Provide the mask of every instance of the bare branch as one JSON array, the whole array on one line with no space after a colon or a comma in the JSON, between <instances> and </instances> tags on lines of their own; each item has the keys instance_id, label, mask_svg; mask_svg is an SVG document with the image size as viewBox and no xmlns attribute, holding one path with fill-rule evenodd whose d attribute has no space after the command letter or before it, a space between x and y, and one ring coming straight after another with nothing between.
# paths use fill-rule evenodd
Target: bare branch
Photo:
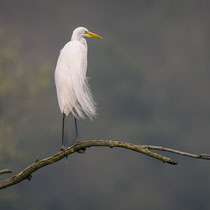
<instances>
[{"instance_id":1,"label":"bare branch","mask_svg":"<svg viewBox=\"0 0 210 210\"><path fill-rule=\"evenodd\" d=\"M177 154L195 158L204 159L210 159L210 155L196 155L168 148L160 147L162 146L140 145L136 145L124 142L111 140L91 140L89 141L84 141L78 144L69 147L64 150L66 151L61 151L50 157L40 160L37 158L34 163L29 166L14 176L10 178L0 181L0 189L6 188L12 185L14 185L26 179L31 180L32 176L31 174L40 169L41 168L54 163L76 152L84 152L87 148L91 147L100 146L113 148L114 147L118 147L131 150L137 152L138 152L156 159L161 161L167 163L175 165L177 164L177 162L166 156L152 152L148 149L158 150L175 153Z\"/></svg>"},{"instance_id":2,"label":"bare branch","mask_svg":"<svg viewBox=\"0 0 210 210\"><path fill-rule=\"evenodd\" d=\"M0 170L0 175L10 173L11 173L13 172L9 169L2 169L4 170Z\"/></svg>"},{"instance_id":3,"label":"bare branch","mask_svg":"<svg viewBox=\"0 0 210 210\"><path fill-rule=\"evenodd\" d=\"M145 145L148 149L157 150L169 152L177 154L184 156L190 157L193 158L201 159L210 160L210 155L208 154L194 154L186 152L184 152L177 150L173 149L160 146Z\"/></svg>"}]
</instances>

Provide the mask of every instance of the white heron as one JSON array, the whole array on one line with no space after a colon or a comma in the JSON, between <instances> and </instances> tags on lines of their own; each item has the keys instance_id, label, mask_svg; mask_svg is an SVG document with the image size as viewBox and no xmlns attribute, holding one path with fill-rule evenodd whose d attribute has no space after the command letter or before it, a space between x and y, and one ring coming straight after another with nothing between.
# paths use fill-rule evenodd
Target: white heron
<instances>
[{"instance_id":1,"label":"white heron","mask_svg":"<svg viewBox=\"0 0 210 210\"><path fill-rule=\"evenodd\" d=\"M63 115L62 126L62 144L61 149L64 150L64 125L65 117L72 113L74 118L75 123L76 137L76 143L79 142L78 138L77 119L82 119L88 116L91 120L96 114L95 107L95 103L92 96L91 92L89 88L86 76L87 68L87 53L88 49L86 39L84 38L89 37L102 38L102 37L89 31L83 27L79 27L74 30L72 34L71 41L66 44L60 52L55 72L55 82L57 94L58 102L60 110Z\"/></svg>"}]
</instances>

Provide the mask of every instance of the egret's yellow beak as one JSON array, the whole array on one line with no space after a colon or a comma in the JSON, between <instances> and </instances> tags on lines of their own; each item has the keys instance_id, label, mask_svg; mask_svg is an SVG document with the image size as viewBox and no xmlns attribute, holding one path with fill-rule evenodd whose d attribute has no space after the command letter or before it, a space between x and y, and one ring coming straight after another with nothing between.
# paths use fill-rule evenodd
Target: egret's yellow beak
<instances>
[{"instance_id":1,"label":"egret's yellow beak","mask_svg":"<svg viewBox=\"0 0 210 210\"><path fill-rule=\"evenodd\" d=\"M101 36L88 31L86 33L91 37L103 39Z\"/></svg>"}]
</instances>

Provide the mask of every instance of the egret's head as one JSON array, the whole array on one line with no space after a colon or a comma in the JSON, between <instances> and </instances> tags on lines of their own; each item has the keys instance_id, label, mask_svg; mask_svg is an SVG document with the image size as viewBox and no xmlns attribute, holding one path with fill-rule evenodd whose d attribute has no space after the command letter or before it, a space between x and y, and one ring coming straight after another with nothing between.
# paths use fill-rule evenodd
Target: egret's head
<instances>
[{"instance_id":1,"label":"egret's head","mask_svg":"<svg viewBox=\"0 0 210 210\"><path fill-rule=\"evenodd\" d=\"M87 31L89 30L83 27L80 27L76 28L73 32L71 41L72 40L80 40L83 36L84 38L88 37L91 37L98 38L102 39L102 37L94 33Z\"/></svg>"}]
</instances>

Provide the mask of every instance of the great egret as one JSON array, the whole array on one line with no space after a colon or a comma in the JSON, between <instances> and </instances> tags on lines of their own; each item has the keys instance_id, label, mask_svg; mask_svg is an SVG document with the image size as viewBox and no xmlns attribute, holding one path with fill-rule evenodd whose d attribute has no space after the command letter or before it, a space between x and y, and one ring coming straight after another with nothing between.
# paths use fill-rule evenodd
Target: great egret
<instances>
[{"instance_id":1,"label":"great egret","mask_svg":"<svg viewBox=\"0 0 210 210\"><path fill-rule=\"evenodd\" d=\"M102 38L102 37L89 31L83 27L79 27L74 30L72 34L71 41L66 44L61 51L58 59L56 68L55 73L55 83L57 92L57 96L60 109L63 115L62 126L62 144L61 149L64 150L64 125L65 117L71 112L74 116L76 135L76 143L79 142L78 138L77 119L82 119L88 116L91 120L96 114L95 107L95 103L92 96L91 92L89 88L86 76L87 66L87 43L85 38L88 37Z\"/></svg>"}]
</instances>

